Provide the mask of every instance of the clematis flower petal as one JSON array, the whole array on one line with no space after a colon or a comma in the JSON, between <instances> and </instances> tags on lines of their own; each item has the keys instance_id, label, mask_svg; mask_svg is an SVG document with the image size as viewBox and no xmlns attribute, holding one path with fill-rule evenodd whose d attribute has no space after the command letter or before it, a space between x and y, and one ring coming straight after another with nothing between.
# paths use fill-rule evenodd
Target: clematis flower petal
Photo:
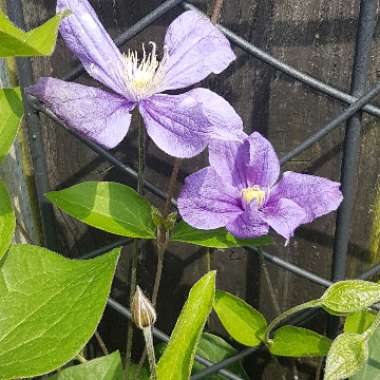
<instances>
[{"instance_id":1,"label":"clematis flower petal","mask_svg":"<svg viewBox=\"0 0 380 380\"><path fill-rule=\"evenodd\" d=\"M247 239L262 236L267 234L269 230L268 224L263 220L262 214L253 203L249 206L251 207L247 207L245 211L234 220L227 224L226 227L229 232L235 236L242 239Z\"/></svg>"},{"instance_id":2,"label":"clematis flower petal","mask_svg":"<svg viewBox=\"0 0 380 380\"><path fill-rule=\"evenodd\" d=\"M57 0L57 12L68 10L72 12L71 14L62 20L60 27L60 33L64 39L66 44L81 62L86 70L92 77L121 95L127 95L123 79L123 57L119 50L99 20L94 10L87 0Z\"/></svg>"},{"instance_id":3,"label":"clematis flower petal","mask_svg":"<svg viewBox=\"0 0 380 380\"><path fill-rule=\"evenodd\" d=\"M66 82L58 79L43 77L34 85L26 89L28 93L35 96L48 106L66 125L83 135L107 148L112 148L122 141L128 131L131 118L130 110L134 106L124 98L118 95L109 93L100 89L90 87L75 83Z\"/></svg>"},{"instance_id":4,"label":"clematis flower petal","mask_svg":"<svg viewBox=\"0 0 380 380\"><path fill-rule=\"evenodd\" d=\"M337 209L343 199L340 189L340 183L329 180L321 177L297 173L289 171L284 173L280 181L273 189L271 194L271 198L277 198L284 197L292 200L305 210L306 214L303 223L309 223L319 217Z\"/></svg>"},{"instance_id":5,"label":"clematis flower petal","mask_svg":"<svg viewBox=\"0 0 380 380\"><path fill-rule=\"evenodd\" d=\"M173 95L157 94L141 102L139 108L141 114L144 120L147 132L158 147L169 155L182 158L187 158L195 156L205 149L209 141L210 131L210 123L203 114L202 105L197 102L194 98L187 93L179 95Z\"/></svg>"},{"instance_id":6,"label":"clematis flower petal","mask_svg":"<svg viewBox=\"0 0 380 380\"><path fill-rule=\"evenodd\" d=\"M271 202L268 206L263 209L263 218L275 231L281 235L288 241L293 235L295 230L299 225L303 223L306 213L301 207L291 200L285 198L281 198L276 202Z\"/></svg>"},{"instance_id":7,"label":"clematis flower petal","mask_svg":"<svg viewBox=\"0 0 380 380\"><path fill-rule=\"evenodd\" d=\"M194 98L199 103L202 105L204 114L211 124L210 137L212 139L217 139L229 141L243 141L247 136L243 131L243 122L232 106L223 98L217 94L205 88L197 88L189 91L187 94Z\"/></svg>"},{"instance_id":8,"label":"clematis flower petal","mask_svg":"<svg viewBox=\"0 0 380 380\"><path fill-rule=\"evenodd\" d=\"M247 162L246 174L249 186L253 186L257 185L261 187L266 188L273 186L276 182L280 174L280 164L277 155L269 141L257 132L253 132L247 139L245 143L249 144L250 158L248 164Z\"/></svg>"},{"instance_id":9,"label":"clematis flower petal","mask_svg":"<svg viewBox=\"0 0 380 380\"><path fill-rule=\"evenodd\" d=\"M186 222L194 227L201 229L212 229L222 227L234 219L244 211L240 206L239 193L224 183L223 181L211 167L207 167L187 177L181 193L178 199L178 208L182 217Z\"/></svg>"},{"instance_id":10,"label":"clematis flower petal","mask_svg":"<svg viewBox=\"0 0 380 380\"><path fill-rule=\"evenodd\" d=\"M219 73L226 69L229 65L236 57L232 50L228 41L224 35L210 22L210 20L198 12L194 11L187 11L175 19L170 25L167 31L165 39L165 45L169 57L166 63L166 76L162 91L170 89L177 89L187 87L204 79L211 73Z\"/></svg>"},{"instance_id":11,"label":"clematis flower petal","mask_svg":"<svg viewBox=\"0 0 380 380\"><path fill-rule=\"evenodd\" d=\"M246 175L246 167L249 160L249 145L241 142L231 141L222 141L212 141L209 146L209 161L211 166L225 182L232 186L237 187L240 191L248 186Z\"/></svg>"}]
</instances>

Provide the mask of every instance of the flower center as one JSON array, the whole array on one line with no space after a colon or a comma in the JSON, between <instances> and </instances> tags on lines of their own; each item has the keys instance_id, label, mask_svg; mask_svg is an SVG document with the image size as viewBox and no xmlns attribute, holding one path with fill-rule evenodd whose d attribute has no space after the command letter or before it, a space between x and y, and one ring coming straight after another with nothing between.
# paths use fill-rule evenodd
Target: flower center
<instances>
[{"instance_id":1,"label":"flower center","mask_svg":"<svg viewBox=\"0 0 380 380\"><path fill-rule=\"evenodd\" d=\"M164 65L168 57L166 50L164 51L164 55L162 61L158 61L156 53L156 44L153 42L149 42L152 47L151 52L147 55L144 44L142 45L143 53L142 59L139 57L137 52L128 50L128 53L124 55L125 71L124 69L125 82L129 91L131 96L137 101L150 96L157 92L165 76Z\"/></svg>"},{"instance_id":2,"label":"flower center","mask_svg":"<svg viewBox=\"0 0 380 380\"><path fill-rule=\"evenodd\" d=\"M253 201L257 201L256 202L260 208L264 204L265 198L265 193L259 186L255 185L256 186L246 188L241 191L241 193L242 199L245 204L249 204Z\"/></svg>"}]
</instances>

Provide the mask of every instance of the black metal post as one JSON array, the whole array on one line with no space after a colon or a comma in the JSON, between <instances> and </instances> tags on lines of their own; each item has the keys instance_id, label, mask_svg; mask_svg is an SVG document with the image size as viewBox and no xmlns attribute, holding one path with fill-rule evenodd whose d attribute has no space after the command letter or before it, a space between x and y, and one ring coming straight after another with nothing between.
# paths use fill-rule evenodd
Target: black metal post
<instances>
[{"instance_id":1,"label":"black metal post","mask_svg":"<svg viewBox=\"0 0 380 380\"><path fill-rule=\"evenodd\" d=\"M332 281L338 281L344 279L346 274L347 251L350 233L351 220L355 190L355 179L357 175L357 170L359 158L361 124L362 116L359 112L348 121L344 144L342 165L341 172L341 180L344 199L341 206L338 211L334 244L334 251L332 273ZM377 14L378 0L362 0L361 2L355 55L351 91L354 97L359 97L366 91L368 78L368 68L370 56L370 51L377 21ZM335 318L329 322L329 333L333 336L336 334L339 321Z\"/></svg>"}]
</instances>

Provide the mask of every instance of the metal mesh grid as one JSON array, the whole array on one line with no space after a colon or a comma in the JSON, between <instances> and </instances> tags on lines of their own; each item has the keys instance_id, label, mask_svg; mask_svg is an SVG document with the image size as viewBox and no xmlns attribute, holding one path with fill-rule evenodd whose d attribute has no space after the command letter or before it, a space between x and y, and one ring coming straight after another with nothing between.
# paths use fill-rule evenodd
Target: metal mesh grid
<instances>
[{"instance_id":1,"label":"metal mesh grid","mask_svg":"<svg viewBox=\"0 0 380 380\"><path fill-rule=\"evenodd\" d=\"M354 193L354 178L357 172L359 153L361 123L361 110L380 118L380 108L369 103L380 91L380 82L367 92L368 67L371 45L377 21L377 0L361 0L354 63L352 73L352 85L350 94L339 90L280 61L247 41L222 25L216 25L235 46L294 79L324 94L342 101L350 106L319 130L281 158L282 165L320 140L344 122L347 122L342 161L341 181L344 200L338 212L333 253L332 281L325 279L264 251L257 249L248 249L260 254L268 261L303 278L325 287L329 286L334 282L345 278L348 243ZM137 173L103 148L70 130L46 107L32 99L24 97L26 112L26 120L29 125L31 150L35 171L38 200L41 212L45 243L46 247L55 248L52 209L42 195L49 190L46 173L46 165L43 148L39 112L44 113L90 148L128 176L137 177ZM185 10L189 9L200 10L186 0L167 0L114 40L119 47L131 39L173 8L180 6ZM216 372L228 379L243 380L224 368L258 351L263 347L247 348L235 355L218 363L212 363L198 355L195 360L209 368L191 377L192 380L201 379ZM22 89L32 84L32 68L30 59L18 58L17 66ZM21 0L8 0L8 11L10 19L20 27L24 28L24 23ZM130 239L121 239L113 243L83 256L83 258L93 257L108 251L112 248L129 243ZM317 315L319 310L311 310L295 316L288 322L296 324L304 323ZM126 318L130 318L130 311L110 297L107 304ZM61 78L68 81L76 80L85 71L80 65ZM145 179L145 187L161 198L165 198L167 194ZM379 263L357 278L368 279L380 271ZM154 329L154 336L163 341L168 341L169 337L158 329ZM338 327L336 320L330 319L330 335L335 336ZM173 198L172 205L177 205Z\"/></svg>"}]
</instances>

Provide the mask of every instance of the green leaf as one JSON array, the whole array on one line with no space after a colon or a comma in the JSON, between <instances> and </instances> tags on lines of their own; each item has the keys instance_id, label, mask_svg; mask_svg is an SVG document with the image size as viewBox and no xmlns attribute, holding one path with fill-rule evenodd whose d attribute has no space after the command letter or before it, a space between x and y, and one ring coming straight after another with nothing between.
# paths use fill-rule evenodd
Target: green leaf
<instances>
[{"instance_id":1,"label":"green leaf","mask_svg":"<svg viewBox=\"0 0 380 380\"><path fill-rule=\"evenodd\" d=\"M151 215L151 204L130 187L118 183L108 182L83 182L78 185L59 191L50 192L46 195L49 200L68 214L89 225L108 232L123 236L136 238L155 239L155 229Z\"/></svg>"},{"instance_id":2,"label":"green leaf","mask_svg":"<svg viewBox=\"0 0 380 380\"><path fill-rule=\"evenodd\" d=\"M215 291L215 280L216 272L212 271L201 278L192 288L185 304L177 321L169 342L167 347L159 361L157 367L157 376L158 380L188 380L190 376L196 350L204 327L208 316L211 312Z\"/></svg>"},{"instance_id":3,"label":"green leaf","mask_svg":"<svg viewBox=\"0 0 380 380\"><path fill-rule=\"evenodd\" d=\"M291 326L283 326L276 330L275 332L269 348L271 353L278 356L297 357L318 357L327 355L329 349L331 345L331 340L311 330L303 328Z\"/></svg>"},{"instance_id":4,"label":"green leaf","mask_svg":"<svg viewBox=\"0 0 380 380\"><path fill-rule=\"evenodd\" d=\"M23 107L21 95L19 88L13 88L11 89L0 89L0 116L1 114L0 123L0 163L5 156L6 156L16 137L20 127L23 114ZM1 43L0 48L1 50Z\"/></svg>"},{"instance_id":5,"label":"green leaf","mask_svg":"<svg viewBox=\"0 0 380 380\"><path fill-rule=\"evenodd\" d=\"M217 363L234 355L238 353L238 351L223 339L215 335L208 333L204 333L202 336L198 347L197 354L214 363ZM226 367L226 369L243 379L249 379L240 361L235 363ZM195 361L192 374L195 374L200 372L206 368L205 366ZM203 379L207 380L225 380L225 377L217 374L209 375Z\"/></svg>"},{"instance_id":6,"label":"green leaf","mask_svg":"<svg viewBox=\"0 0 380 380\"><path fill-rule=\"evenodd\" d=\"M348 315L345 321L344 328L344 332L351 333L356 333L360 334L366 331L372 324L376 317L376 313L365 311L361 311L363 312L359 312Z\"/></svg>"},{"instance_id":7,"label":"green leaf","mask_svg":"<svg viewBox=\"0 0 380 380\"><path fill-rule=\"evenodd\" d=\"M215 335L208 333L203 333L199 342L197 353L199 355L213 363L217 363L238 353L238 351L223 339ZM249 379L240 361L235 363L226 367L226 369L245 380ZM162 342L155 346L156 357L160 359L167 345L166 343ZM207 367L194 360L192 375L194 375L204 370ZM225 376L215 374L204 377L205 380L225 380Z\"/></svg>"},{"instance_id":8,"label":"green leaf","mask_svg":"<svg viewBox=\"0 0 380 380\"><path fill-rule=\"evenodd\" d=\"M83 364L70 367L62 370L59 374L49 377L49 380L120 380L124 380L124 374L120 355L117 350L109 355L94 359Z\"/></svg>"},{"instance_id":9,"label":"green leaf","mask_svg":"<svg viewBox=\"0 0 380 380\"><path fill-rule=\"evenodd\" d=\"M363 367L354 376L350 377L350 380L380 380L380 328L377 328L374 333L369 339L368 346L369 353L369 357L367 361Z\"/></svg>"},{"instance_id":10,"label":"green leaf","mask_svg":"<svg viewBox=\"0 0 380 380\"><path fill-rule=\"evenodd\" d=\"M8 18L4 13L0 11L0 57L23 56L46 56L51 55L54 50L56 42L59 24L63 17L65 17L68 13L64 13L58 14L50 19L42 25L28 32L25 32L16 27Z\"/></svg>"},{"instance_id":11,"label":"green leaf","mask_svg":"<svg viewBox=\"0 0 380 380\"><path fill-rule=\"evenodd\" d=\"M215 248L251 247L255 247L272 244L272 239L268 236L264 236L259 238L243 240L235 237L228 232L225 228L221 228L212 230L204 230L196 229L187 224L183 220L175 226L172 236L171 234L171 241L182 242L206 247Z\"/></svg>"},{"instance_id":12,"label":"green leaf","mask_svg":"<svg viewBox=\"0 0 380 380\"><path fill-rule=\"evenodd\" d=\"M261 313L245 302L241 299L227 292L220 291L218 290L215 296L214 309L224 327L233 339L242 344L253 347L259 345L263 340L265 330L267 326L267 322Z\"/></svg>"},{"instance_id":13,"label":"green leaf","mask_svg":"<svg viewBox=\"0 0 380 380\"><path fill-rule=\"evenodd\" d=\"M362 335L353 333L343 333L334 340L328 353L325 370L324 380L343 380L355 374L364 365L368 358L368 346L366 338Z\"/></svg>"},{"instance_id":14,"label":"green leaf","mask_svg":"<svg viewBox=\"0 0 380 380\"><path fill-rule=\"evenodd\" d=\"M344 315L361 311L366 309L373 304L380 301L380 284L361 280L348 280L346 281L341 281L334 284L328 288L320 299L322 307L328 312L335 315Z\"/></svg>"},{"instance_id":15,"label":"green leaf","mask_svg":"<svg viewBox=\"0 0 380 380\"><path fill-rule=\"evenodd\" d=\"M150 373L149 366L147 363L147 366L142 366L140 369L138 364L133 363L129 363L128 378L132 380L150 380ZM138 378L136 375L137 370L138 372Z\"/></svg>"},{"instance_id":16,"label":"green leaf","mask_svg":"<svg viewBox=\"0 0 380 380\"><path fill-rule=\"evenodd\" d=\"M0 180L0 257L1 259L8 249L12 241L14 235L16 224L16 220L14 212L12 207L12 203L9 195L4 183Z\"/></svg>"},{"instance_id":17,"label":"green leaf","mask_svg":"<svg viewBox=\"0 0 380 380\"><path fill-rule=\"evenodd\" d=\"M0 374L2 380L7 379L37 376L51 371L61 366L77 355L93 334L103 313L109 293L120 249L116 249L109 253L90 260L74 260L68 259L46 249L29 245L17 245L10 248L0 272Z\"/></svg>"}]
</instances>

